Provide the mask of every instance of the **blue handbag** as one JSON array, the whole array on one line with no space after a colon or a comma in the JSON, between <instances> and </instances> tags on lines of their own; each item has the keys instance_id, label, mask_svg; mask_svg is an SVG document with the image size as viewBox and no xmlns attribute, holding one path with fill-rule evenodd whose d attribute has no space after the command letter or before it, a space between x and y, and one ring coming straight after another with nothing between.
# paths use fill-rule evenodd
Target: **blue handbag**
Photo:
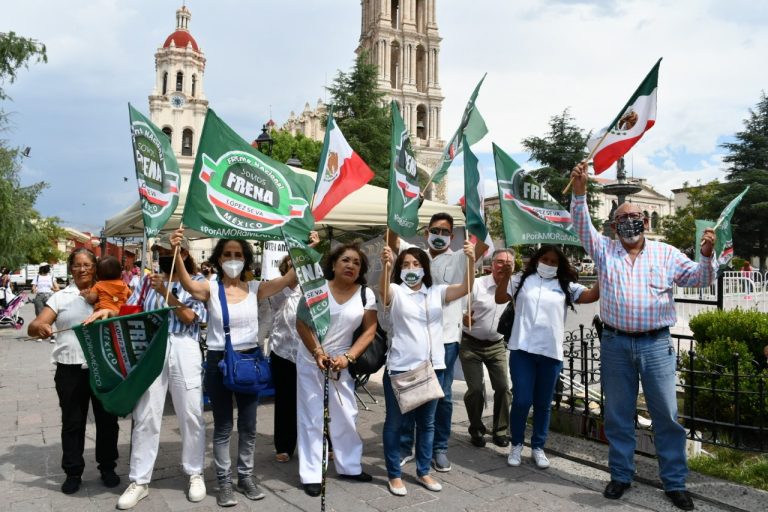
<instances>
[{"instance_id":1,"label":"blue handbag","mask_svg":"<svg viewBox=\"0 0 768 512\"><path fill-rule=\"evenodd\" d=\"M252 353L242 353L234 350L231 341L228 308L223 283L218 283L219 298L222 310L223 328L225 336L225 354L223 359L219 361L218 366L222 374L225 387L234 392L250 394L259 394L272 387L272 378L269 360L263 354L260 347L256 347Z\"/></svg>"}]
</instances>

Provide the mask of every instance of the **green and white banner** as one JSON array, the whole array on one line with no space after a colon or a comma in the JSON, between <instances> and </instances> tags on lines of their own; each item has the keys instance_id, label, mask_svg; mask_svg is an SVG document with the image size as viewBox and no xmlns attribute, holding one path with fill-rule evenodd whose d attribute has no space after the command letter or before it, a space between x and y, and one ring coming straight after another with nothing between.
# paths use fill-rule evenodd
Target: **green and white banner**
<instances>
[{"instance_id":1,"label":"green and white banner","mask_svg":"<svg viewBox=\"0 0 768 512\"><path fill-rule=\"evenodd\" d=\"M168 221L178 205L180 184L180 171L168 136L138 111L129 104L129 115L136 173L146 236L155 237Z\"/></svg>"},{"instance_id":2,"label":"green and white banner","mask_svg":"<svg viewBox=\"0 0 768 512\"><path fill-rule=\"evenodd\" d=\"M83 350L89 369L89 377L91 389L107 411L118 416L127 416L143 394L159 375L164 365L168 334L168 319L170 308L156 310L102 320L86 325L79 325L73 328Z\"/></svg>"},{"instance_id":3,"label":"green and white banner","mask_svg":"<svg viewBox=\"0 0 768 512\"><path fill-rule=\"evenodd\" d=\"M307 326L313 326L321 344L330 326L330 318L329 289L320 264L321 255L302 241L306 234L295 233L289 229L282 229L283 237L295 269L299 283L303 293L303 297L296 314Z\"/></svg>"},{"instance_id":4,"label":"green and white banner","mask_svg":"<svg viewBox=\"0 0 768 512\"><path fill-rule=\"evenodd\" d=\"M282 237L280 227L291 226L295 231L308 232L315 225L309 207L309 201L314 189L314 182L310 177L296 173L284 164L270 158L251 146L219 118L212 109L208 109L198 149L182 219L184 225L214 238L243 239L278 239Z\"/></svg>"},{"instance_id":5,"label":"green and white banner","mask_svg":"<svg viewBox=\"0 0 768 512\"><path fill-rule=\"evenodd\" d=\"M485 221L484 192L484 185L481 179L477 157L472 152L468 144L464 149L464 174L465 192L464 196L465 202L466 229L471 236L475 238L472 242L482 241L489 247L486 249L492 253L494 249L492 240ZM465 136L462 143L467 143Z\"/></svg>"},{"instance_id":6,"label":"green and white banner","mask_svg":"<svg viewBox=\"0 0 768 512\"><path fill-rule=\"evenodd\" d=\"M391 159L387 214L388 214L388 227L402 237L414 236L418 228L418 215L420 188L417 172L417 165L409 135L401 116L396 101L391 101L392 123Z\"/></svg>"},{"instance_id":7,"label":"green and white banner","mask_svg":"<svg viewBox=\"0 0 768 512\"><path fill-rule=\"evenodd\" d=\"M734 256L732 230L731 219L735 210L751 186L747 186L744 191L732 200L721 213L714 227L716 236L715 249L715 254L717 257L720 268L726 267ZM696 242L699 243L700 237Z\"/></svg>"},{"instance_id":8,"label":"green and white banner","mask_svg":"<svg viewBox=\"0 0 768 512\"><path fill-rule=\"evenodd\" d=\"M493 143L493 150L496 170L499 200L504 228L506 245L533 244L543 243L552 244L582 245L578 236L573 227L570 213L552 198L546 190L529 175L525 173L513 159Z\"/></svg>"},{"instance_id":9,"label":"green and white banner","mask_svg":"<svg viewBox=\"0 0 768 512\"><path fill-rule=\"evenodd\" d=\"M715 228L715 222L708 220L703 220L695 219L695 226L696 230L694 242L694 261L699 262L701 258L701 252L697 245L701 240L703 236L705 228Z\"/></svg>"}]
</instances>

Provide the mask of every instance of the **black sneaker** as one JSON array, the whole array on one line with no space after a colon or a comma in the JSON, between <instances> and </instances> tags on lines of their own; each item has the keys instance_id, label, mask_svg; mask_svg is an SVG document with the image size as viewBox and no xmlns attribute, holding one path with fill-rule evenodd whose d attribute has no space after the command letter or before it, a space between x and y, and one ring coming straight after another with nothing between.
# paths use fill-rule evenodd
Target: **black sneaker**
<instances>
[{"instance_id":1,"label":"black sneaker","mask_svg":"<svg viewBox=\"0 0 768 512\"><path fill-rule=\"evenodd\" d=\"M497 435L493 436L493 442L496 446L501 447L508 447L509 445L509 438L506 436L500 436Z\"/></svg>"},{"instance_id":2,"label":"black sneaker","mask_svg":"<svg viewBox=\"0 0 768 512\"><path fill-rule=\"evenodd\" d=\"M237 500L235 497L232 484L228 482L226 483L219 483L219 492L216 499L217 505L221 507L229 507L237 505Z\"/></svg>"},{"instance_id":3,"label":"black sneaker","mask_svg":"<svg viewBox=\"0 0 768 512\"><path fill-rule=\"evenodd\" d=\"M114 488L120 484L120 478L113 469L101 471L101 479L105 487L110 488Z\"/></svg>"},{"instance_id":4,"label":"black sneaker","mask_svg":"<svg viewBox=\"0 0 768 512\"><path fill-rule=\"evenodd\" d=\"M363 471L360 472L362 473L355 475L339 474L339 478L349 480L360 482L371 482L373 478L371 475Z\"/></svg>"},{"instance_id":5,"label":"black sneaker","mask_svg":"<svg viewBox=\"0 0 768 512\"><path fill-rule=\"evenodd\" d=\"M670 498L673 504L678 508L684 510L689 511L694 509L694 504L691 497L689 492L684 490L678 490L676 491L665 491L665 495Z\"/></svg>"},{"instance_id":6,"label":"black sneaker","mask_svg":"<svg viewBox=\"0 0 768 512\"><path fill-rule=\"evenodd\" d=\"M308 496L313 497L318 497L321 493L321 483L310 483L308 484L303 484L304 491Z\"/></svg>"},{"instance_id":7,"label":"black sneaker","mask_svg":"<svg viewBox=\"0 0 768 512\"><path fill-rule=\"evenodd\" d=\"M484 436L480 435L478 436L471 436L471 444L476 447L481 448L485 446L486 444L486 440L485 442Z\"/></svg>"},{"instance_id":8,"label":"black sneaker","mask_svg":"<svg viewBox=\"0 0 768 512\"><path fill-rule=\"evenodd\" d=\"M76 493L79 489L82 481L80 476L67 476L67 477L61 487L61 491L65 494L72 494Z\"/></svg>"},{"instance_id":9,"label":"black sneaker","mask_svg":"<svg viewBox=\"0 0 768 512\"><path fill-rule=\"evenodd\" d=\"M624 492L631 487L630 483L611 480L607 485L603 492L603 496L608 499L612 499L615 500L621 498Z\"/></svg>"},{"instance_id":10,"label":"black sneaker","mask_svg":"<svg viewBox=\"0 0 768 512\"><path fill-rule=\"evenodd\" d=\"M238 478L238 481L236 489L243 494L247 498L251 500L259 500L264 498L265 494L257 484L253 480L251 476L243 476Z\"/></svg>"}]
</instances>

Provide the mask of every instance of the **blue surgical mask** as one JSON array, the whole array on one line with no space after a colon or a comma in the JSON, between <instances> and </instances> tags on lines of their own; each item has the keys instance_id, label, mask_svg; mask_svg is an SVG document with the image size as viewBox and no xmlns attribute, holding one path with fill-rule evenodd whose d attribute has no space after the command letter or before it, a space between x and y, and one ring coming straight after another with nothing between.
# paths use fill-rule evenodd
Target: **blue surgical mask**
<instances>
[{"instance_id":1,"label":"blue surgical mask","mask_svg":"<svg viewBox=\"0 0 768 512\"><path fill-rule=\"evenodd\" d=\"M402 269L400 275L403 282L410 287L416 286L420 284L423 278L424 274L424 269L419 267L415 268L407 269Z\"/></svg>"}]
</instances>

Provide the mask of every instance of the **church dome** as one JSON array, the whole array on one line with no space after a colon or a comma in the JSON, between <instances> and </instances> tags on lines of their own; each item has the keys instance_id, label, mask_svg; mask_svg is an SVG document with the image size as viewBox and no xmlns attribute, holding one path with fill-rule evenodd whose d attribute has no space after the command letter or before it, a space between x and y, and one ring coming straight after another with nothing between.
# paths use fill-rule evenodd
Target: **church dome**
<instances>
[{"instance_id":1,"label":"church dome","mask_svg":"<svg viewBox=\"0 0 768 512\"><path fill-rule=\"evenodd\" d=\"M191 43L192 49L197 52L199 52L199 48L195 40L191 34L186 30L177 30L170 35L169 35L164 44L163 43L163 48L169 48L172 41L177 48L186 48L189 43Z\"/></svg>"}]
</instances>

